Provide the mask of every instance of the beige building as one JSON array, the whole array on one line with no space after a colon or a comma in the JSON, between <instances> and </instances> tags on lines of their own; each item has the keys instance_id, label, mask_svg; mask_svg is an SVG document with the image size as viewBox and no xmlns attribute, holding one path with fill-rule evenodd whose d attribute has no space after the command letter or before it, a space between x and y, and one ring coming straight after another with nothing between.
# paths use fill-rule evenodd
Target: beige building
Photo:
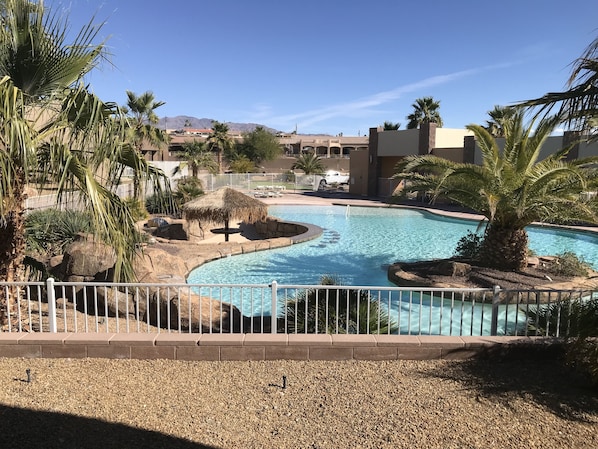
<instances>
[{"instance_id":1,"label":"beige building","mask_svg":"<svg viewBox=\"0 0 598 449\"><path fill-rule=\"evenodd\" d=\"M367 150L358 150L350 153L350 193L357 195L376 197L389 197L399 184L392 177L395 171L395 165L405 157L411 155L422 155L431 154L457 162L481 164L482 158L481 152L475 141L473 133L465 129L455 129L439 128L434 124L425 124L418 129L384 131L380 128L370 128L369 145ZM541 150L541 159L567 146L574 139L575 133L565 133L564 135L549 137ZM575 144L569 154L569 158L573 159L591 156L598 156L598 143L579 142ZM503 139L498 139L499 146Z\"/></svg>"}]
</instances>

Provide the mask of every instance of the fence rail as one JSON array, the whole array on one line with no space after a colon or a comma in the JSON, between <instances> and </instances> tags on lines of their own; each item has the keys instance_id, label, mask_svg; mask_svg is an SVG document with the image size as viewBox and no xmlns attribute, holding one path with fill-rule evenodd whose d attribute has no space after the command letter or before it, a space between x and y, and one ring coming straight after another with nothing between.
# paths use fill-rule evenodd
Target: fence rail
<instances>
[{"instance_id":1,"label":"fence rail","mask_svg":"<svg viewBox=\"0 0 598 449\"><path fill-rule=\"evenodd\" d=\"M4 299L0 315L6 318L2 329L7 332L143 332L334 334L381 334L470 336L489 335L549 336L573 336L577 334L580 305L598 295L596 291L574 290L507 290L496 287L492 289L459 289L310 285L260 284L256 285L150 284L59 282L49 278L46 282L0 283L0 298Z\"/></svg>"}]
</instances>

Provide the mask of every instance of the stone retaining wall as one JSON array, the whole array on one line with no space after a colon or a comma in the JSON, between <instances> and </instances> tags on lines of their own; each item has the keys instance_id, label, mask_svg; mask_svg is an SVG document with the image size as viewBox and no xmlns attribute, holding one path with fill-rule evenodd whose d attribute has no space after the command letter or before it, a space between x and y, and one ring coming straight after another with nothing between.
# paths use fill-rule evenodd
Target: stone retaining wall
<instances>
[{"instance_id":1,"label":"stone retaining wall","mask_svg":"<svg viewBox=\"0 0 598 449\"><path fill-rule=\"evenodd\" d=\"M257 233L263 238L294 237L306 233L308 229L306 226L298 223L280 221L269 216L264 222L256 222L254 225Z\"/></svg>"},{"instance_id":2,"label":"stone retaining wall","mask_svg":"<svg viewBox=\"0 0 598 449\"><path fill-rule=\"evenodd\" d=\"M544 357L554 357L555 349L561 346L559 340L536 337L454 337L432 336L358 335L236 334L120 333L0 333L0 357L51 358L159 359L220 361L271 360L370 360L374 361L408 359L415 360L438 359L465 359L492 354L513 354L512 349L523 349L526 359L530 353Z\"/></svg>"}]
</instances>

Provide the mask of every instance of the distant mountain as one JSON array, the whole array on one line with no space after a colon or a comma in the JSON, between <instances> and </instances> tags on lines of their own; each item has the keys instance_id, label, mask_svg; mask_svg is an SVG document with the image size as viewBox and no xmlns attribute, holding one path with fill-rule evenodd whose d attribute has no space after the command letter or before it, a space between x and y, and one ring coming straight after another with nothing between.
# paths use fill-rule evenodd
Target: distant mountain
<instances>
[{"instance_id":1,"label":"distant mountain","mask_svg":"<svg viewBox=\"0 0 598 449\"><path fill-rule=\"evenodd\" d=\"M166 117L160 118L157 127L164 129L180 129L184 128L186 124L191 128L200 129L208 129L212 127L213 119L203 118L199 119L195 117L181 115L174 117ZM278 130L263 125L252 123L243 123L225 122L231 131L248 132L254 131L256 127L260 126L273 133L277 133Z\"/></svg>"}]
</instances>

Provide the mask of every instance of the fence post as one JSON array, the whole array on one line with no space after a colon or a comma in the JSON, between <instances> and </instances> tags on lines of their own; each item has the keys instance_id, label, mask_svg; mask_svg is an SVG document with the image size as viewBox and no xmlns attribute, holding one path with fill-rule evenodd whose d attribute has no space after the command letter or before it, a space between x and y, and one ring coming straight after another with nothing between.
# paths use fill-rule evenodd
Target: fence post
<instances>
[{"instance_id":1,"label":"fence post","mask_svg":"<svg viewBox=\"0 0 598 449\"><path fill-rule=\"evenodd\" d=\"M271 333L276 335L277 331L277 281L272 281L271 286Z\"/></svg>"},{"instance_id":2,"label":"fence post","mask_svg":"<svg viewBox=\"0 0 598 449\"><path fill-rule=\"evenodd\" d=\"M492 307L491 321L491 325L490 336L497 336L498 324L499 299L499 294L501 289L500 286L494 286L493 292Z\"/></svg>"},{"instance_id":3,"label":"fence post","mask_svg":"<svg viewBox=\"0 0 598 449\"><path fill-rule=\"evenodd\" d=\"M54 281L54 278L48 278L46 282L47 293L48 307L49 328L49 332L53 333L57 332L56 304Z\"/></svg>"}]
</instances>

